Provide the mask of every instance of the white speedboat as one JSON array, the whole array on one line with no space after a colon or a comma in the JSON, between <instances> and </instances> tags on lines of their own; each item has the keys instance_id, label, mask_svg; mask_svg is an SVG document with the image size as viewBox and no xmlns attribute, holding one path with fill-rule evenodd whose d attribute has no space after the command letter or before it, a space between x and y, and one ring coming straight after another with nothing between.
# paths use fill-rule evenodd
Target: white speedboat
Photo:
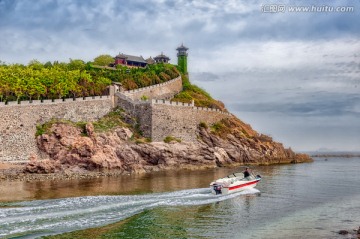
<instances>
[{"instance_id":1,"label":"white speedboat","mask_svg":"<svg viewBox=\"0 0 360 239\"><path fill-rule=\"evenodd\" d=\"M210 187L212 193L217 195L218 194L228 194L245 190L251 188L255 187L260 180L261 180L261 176L259 175L254 176L251 172L249 176L245 177L243 172L237 172L229 175L223 178L221 178L213 182L211 182Z\"/></svg>"}]
</instances>

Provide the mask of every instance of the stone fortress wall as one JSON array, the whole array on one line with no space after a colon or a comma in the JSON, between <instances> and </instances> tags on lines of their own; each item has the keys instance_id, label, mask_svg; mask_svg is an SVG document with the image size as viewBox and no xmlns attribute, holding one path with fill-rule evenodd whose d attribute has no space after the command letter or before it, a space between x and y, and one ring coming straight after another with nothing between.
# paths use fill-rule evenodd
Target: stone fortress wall
<instances>
[{"instance_id":1,"label":"stone fortress wall","mask_svg":"<svg viewBox=\"0 0 360 239\"><path fill-rule=\"evenodd\" d=\"M210 125L226 117L231 117L231 114L212 109L195 107L193 104L187 104L158 99L170 99L182 90L182 85L181 76L170 81L160 84L136 90L115 93L113 88L109 96L78 98L74 100L73 99L57 100L32 101L31 103L27 101L16 102L10 102L6 105L0 101L0 162L8 161L15 162L27 162L30 155L36 155L40 159L44 157L38 149L36 143L35 135L36 131L36 126L54 119L66 119L74 122L85 121L95 121L111 111L115 106L119 106L125 110L131 115L139 120L140 128L144 136L152 139L152 141L161 141L168 136L172 136L180 139L184 141L196 141L196 130L199 123L204 122ZM144 96L149 99L145 101L141 100Z\"/></svg>"},{"instance_id":2,"label":"stone fortress wall","mask_svg":"<svg viewBox=\"0 0 360 239\"><path fill-rule=\"evenodd\" d=\"M199 107L195 107L193 103L172 102L169 100L164 100L173 98L176 94L182 91L182 83L180 75L179 77L165 83L160 84L136 90L121 92L117 93L117 105L124 109L139 120L140 125L140 129L143 133L143 136L151 138L154 141L161 141L168 136L172 136L185 141L196 141L196 130L198 125L202 122L211 125L220 120L226 118L231 117L231 114L214 109ZM147 100L141 100L142 96L146 96Z\"/></svg>"},{"instance_id":3,"label":"stone fortress wall","mask_svg":"<svg viewBox=\"0 0 360 239\"><path fill-rule=\"evenodd\" d=\"M163 83L150 86L138 89L123 92L124 95L132 99L133 100L141 100L144 96L148 99L170 99L176 94L182 91L182 83L181 76L178 76L178 77L169 81Z\"/></svg>"},{"instance_id":4,"label":"stone fortress wall","mask_svg":"<svg viewBox=\"0 0 360 239\"><path fill-rule=\"evenodd\" d=\"M152 122L151 117L152 113L151 112L152 110L151 105L148 101L134 100L131 98L127 96L122 93L116 93L115 97L116 99L116 105L122 108L123 109L133 117L134 117L138 120L140 129L143 133L143 136L146 137L151 138L151 132Z\"/></svg>"},{"instance_id":5,"label":"stone fortress wall","mask_svg":"<svg viewBox=\"0 0 360 239\"><path fill-rule=\"evenodd\" d=\"M93 121L101 117L110 112L113 107L111 97L108 96L98 97L77 98L77 99L56 100L53 102L50 100L45 100L42 104L41 101L26 102L22 101L20 105L15 102L9 102L9 105L0 104L0 161L7 161L20 162L27 161L30 155L34 154L41 158L42 156L38 150L35 138L36 126L49 121L54 118L70 120L75 122L84 121Z\"/></svg>"},{"instance_id":6,"label":"stone fortress wall","mask_svg":"<svg viewBox=\"0 0 360 239\"><path fill-rule=\"evenodd\" d=\"M151 100L152 110L152 128L151 137L153 141L161 141L168 136L172 136L180 139L183 141L196 141L196 129L201 122L211 125L221 120L222 119L231 117L230 113L225 112L215 109L199 107L196 107L192 104L184 104L180 102L173 102L162 100Z\"/></svg>"}]
</instances>

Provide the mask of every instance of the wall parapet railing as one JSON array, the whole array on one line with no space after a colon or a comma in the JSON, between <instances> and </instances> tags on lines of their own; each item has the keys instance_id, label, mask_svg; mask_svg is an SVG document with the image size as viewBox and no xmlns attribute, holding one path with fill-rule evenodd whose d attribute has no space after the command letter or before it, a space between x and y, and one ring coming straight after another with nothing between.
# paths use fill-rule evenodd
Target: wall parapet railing
<instances>
[{"instance_id":1,"label":"wall parapet railing","mask_svg":"<svg viewBox=\"0 0 360 239\"><path fill-rule=\"evenodd\" d=\"M162 104L176 106L195 107L194 106L194 102L190 103L179 102L175 101L165 100L152 99L151 102L153 104Z\"/></svg>"},{"instance_id":2,"label":"wall parapet railing","mask_svg":"<svg viewBox=\"0 0 360 239\"><path fill-rule=\"evenodd\" d=\"M55 104L63 103L78 102L90 101L99 100L109 100L112 98L108 95L104 95L100 96L96 96L82 97L74 98L54 99L36 100L28 101L30 100L22 101L8 101L5 105L5 102L0 102L0 107L22 106L36 105Z\"/></svg>"},{"instance_id":3,"label":"wall parapet railing","mask_svg":"<svg viewBox=\"0 0 360 239\"><path fill-rule=\"evenodd\" d=\"M201 111L216 112L226 115L231 116L231 114L225 111L222 111L218 109L205 107L198 107L194 105L194 102L190 103L177 102L177 101L162 100L152 99L151 102L151 104L160 104L173 106L186 107L192 107L193 110Z\"/></svg>"},{"instance_id":4,"label":"wall parapet railing","mask_svg":"<svg viewBox=\"0 0 360 239\"><path fill-rule=\"evenodd\" d=\"M116 96L134 105L143 104L153 104L151 105L158 104L167 105L171 106L184 107L192 107L193 110L201 111L216 112L226 115L231 116L231 114L225 111L222 111L218 109L205 107L198 107L194 105L194 102L190 103L179 102L177 101L172 101L163 99L159 100L158 99L144 100L134 100L131 98L121 93L116 93Z\"/></svg>"}]
</instances>

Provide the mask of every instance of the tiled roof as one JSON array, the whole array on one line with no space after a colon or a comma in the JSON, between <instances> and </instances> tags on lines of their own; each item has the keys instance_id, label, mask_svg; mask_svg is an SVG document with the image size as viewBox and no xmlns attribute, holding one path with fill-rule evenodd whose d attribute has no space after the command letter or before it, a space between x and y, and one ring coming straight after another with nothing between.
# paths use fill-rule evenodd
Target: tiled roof
<instances>
[{"instance_id":1,"label":"tiled roof","mask_svg":"<svg viewBox=\"0 0 360 239\"><path fill-rule=\"evenodd\" d=\"M190 48L185 47L182 43L181 46L180 46L175 50L184 50L186 51Z\"/></svg>"},{"instance_id":2,"label":"tiled roof","mask_svg":"<svg viewBox=\"0 0 360 239\"><path fill-rule=\"evenodd\" d=\"M153 58L156 60L157 59L165 59L170 60L170 58L162 53L161 54Z\"/></svg>"},{"instance_id":3,"label":"tiled roof","mask_svg":"<svg viewBox=\"0 0 360 239\"><path fill-rule=\"evenodd\" d=\"M117 55L116 58L126 58L127 61L130 61L143 63L147 63L143 57L141 56L136 56L124 54L121 53Z\"/></svg>"},{"instance_id":4,"label":"tiled roof","mask_svg":"<svg viewBox=\"0 0 360 239\"><path fill-rule=\"evenodd\" d=\"M148 57L150 58L146 59L146 62L149 64L154 64L155 62L155 61L152 57Z\"/></svg>"}]
</instances>

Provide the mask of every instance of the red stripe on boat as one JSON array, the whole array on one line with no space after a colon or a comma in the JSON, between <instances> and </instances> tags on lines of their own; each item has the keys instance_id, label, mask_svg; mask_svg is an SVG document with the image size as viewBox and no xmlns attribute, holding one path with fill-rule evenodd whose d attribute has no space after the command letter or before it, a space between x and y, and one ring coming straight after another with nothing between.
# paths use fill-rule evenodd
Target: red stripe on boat
<instances>
[{"instance_id":1,"label":"red stripe on boat","mask_svg":"<svg viewBox=\"0 0 360 239\"><path fill-rule=\"evenodd\" d=\"M260 180L256 180L256 181L251 182L235 186L231 187L228 187L229 190L232 190L247 186L250 185L255 184Z\"/></svg>"}]
</instances>

